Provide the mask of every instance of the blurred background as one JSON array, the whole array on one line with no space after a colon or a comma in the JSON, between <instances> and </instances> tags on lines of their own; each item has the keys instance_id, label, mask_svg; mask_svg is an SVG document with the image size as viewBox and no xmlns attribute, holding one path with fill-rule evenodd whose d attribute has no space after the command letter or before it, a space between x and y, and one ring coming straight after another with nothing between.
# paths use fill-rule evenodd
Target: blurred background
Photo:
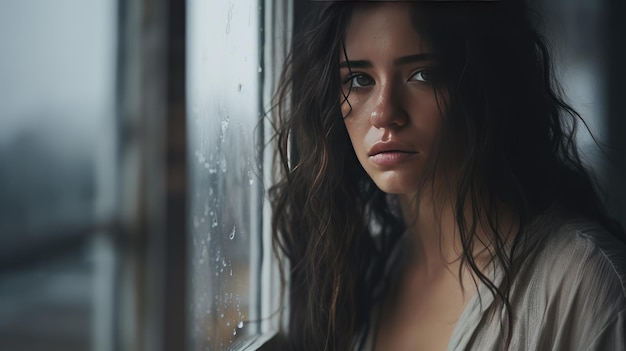
<instances>
[{"instance_id":1,"label":"blurred background","mask_svg":"<svg viewBox=\"0 0 626 351\"><path fill-rule=\"evenodd\" d=\"M112 204L102 186L112 186L100 182L99 178L112 176L116 165L113 158L117 37L116 2L111 0L16 1L8 0L0 3L0 350L88 350L91 346L98 309L95 292L97 251L96 234L109 218L96 208L110 212Z\"/></svg>"},{"instance_id":2,"label":"blurred background","mask_svg":"<svg viewBox=\"0 0 626 351\"><path fill-rule=\"evenodd\" d=\"M190 0L176 4L176 0L0 0L0 350L221 350L254 346L254 338L269 331L259 321L273 313L266 305L269 292L259 287L259 281L271 279L267 261L267 209L262 199L264 171L261 148L267 137L258 114L265 109L292 23L300 23L310 4L303 0ZM626 2L619 0L533 0L544 21L541 26L555 49L554 56L565 92L611 159L605 158L588 133L581 133L578 143L605 189L610 212L626 226L626 44Z\"/></svg>"}]
</instances>

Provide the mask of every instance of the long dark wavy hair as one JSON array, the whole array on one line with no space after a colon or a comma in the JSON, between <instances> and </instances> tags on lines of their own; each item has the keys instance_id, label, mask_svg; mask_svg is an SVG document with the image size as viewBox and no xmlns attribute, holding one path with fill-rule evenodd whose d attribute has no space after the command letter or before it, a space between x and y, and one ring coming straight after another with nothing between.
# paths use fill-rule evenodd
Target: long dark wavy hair
<instances>
[{"instance_id":1,"label":"long dark wavy hair","mask_svg":"<svg viewBox=\"0 0 626 351\"><path fill-rule=\"evenodd\" d=\"M580 117L564 100L556 83L546 42L531 26L531 13L520 0L486 2L416 2L412 4L411 18L416 31L430 44L440 58L442 75L437 88L447 91L443 132L440 139L443 149L457 155L458 180L455 186L455 213L463 249L462 266L468 267L491 292L499 306L510 314L509 291L517 269L525 230L534 219L555 206L569 214L593 218L616 236L623 236L623 229L607 216L591 176L581 161L575 142L575 136ZM379 190L360 165L353 151L340 108L344 100L338 59L345 55L343 39L354 6L377 6L339 1L319 3L305 26L295 36L275 97L276 165L279 177L270 194L273 210L273 245L278 256L286 258L284 276L288 283L288 329L284 335L284 350L348 350L358 345L369 332L371 308L382 299L386 278L384 272L393 247L405 230L405 224L390 196ZM484 217L488 223L492 261L502 269L504 277L498 286L480 269L473 256L478 222ZM509 250L499 228L497 207L503 204L512 210L517 224L517 234Z\"/></svg>"}]
</instances>

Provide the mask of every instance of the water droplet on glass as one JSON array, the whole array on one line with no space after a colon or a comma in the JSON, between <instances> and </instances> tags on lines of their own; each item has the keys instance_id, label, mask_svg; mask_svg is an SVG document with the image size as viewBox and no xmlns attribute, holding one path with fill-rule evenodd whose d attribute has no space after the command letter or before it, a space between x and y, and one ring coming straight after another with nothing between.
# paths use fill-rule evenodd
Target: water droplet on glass
<instances>
[{"instance_id":1,"label":"water droplet on glass","mask_svg":"<svg viewBox=\"0 0 626 351\"><path fill-rule=\"evenodd\" d=\"M254 179L252 178L249 179L249 184L252 185L254 184Z\"/></svg>"},{"instance_id":2,"label":"water droplet on glass","mask_svg":"<svg viewBox=\"0 0 626 351\"><path fill-rule=\"evenodd\" d=\"M233 16L233 12L234 4L231 4L231 6L229 8L227 20L226 33L227 34L231 33L230 32L230 28L231 22Z\"/></svg>"},{"instance_id":3,"label":"water droplet on glass","mask_svg":"<svg viewBox=\"0 0 626 351\"><path fill-rule=\"evenodd\" d=\"M263 71L262 67L259 66L258 68L258 72L261 73Z\"/></svg>"},{"instance_id":4,"label":"water droplet on glass","mask_svg":"<svg viewBox=\"0 0 626 351\"><path fill-rule=\"evenodd\" d=\"M241 92L242 88L242 84L238 84L238 89L237 87L238 92Z\"/></svg>"},{"instance_id":5,"label":"water droplet on glass","mask_svg":"<svg viewBox=\"0 0 626 351\"><path fill-rule=\"evenodd\" d=\"M222 318L224 318L224 313L221 313L220 316Z\"/></svg>"},{"instance_id":6,"label":"water droplet on glass","mask_svg":"<svg viewBox=\"0 0 626 351\"><path fill-rule=\"evenodd\" d=\"M230 323L230 322L227 322L226 326L227 325L228 328L231 324Z\"/></svg>"},{"instance_id":7,"label":"water droplet on glass","mask_svg":"<svg viewBox=\"0 0 626 351\"><path fill-rule=\"evenodd\" d=\"M211 227L214 228L218 226L218 223L217 218L214 217L212 221Z\"/></svg>"},{"instance_id":8,"label":"water droplet on glass","mask_svg":"<svg viewBox=\"0 0 626 351\"><path fill-rule=\"evenodd\" d=\"M242 328L243 328L244 323L242 322L244 321L240 321L237 326L237 327L241 329Z\"/></svg>"},{"instance_id":9,"label":"water droplet on glass","mask_svg":"<svg viewBox=\"0 0 626 351\"><path fill-rule=\"evenodd\" d=\"M236 329L233 329L233 335L236 335L237 333Z\"/></svg>"},{"instance_id":10,"label":"water droplet on glass","mask_svg":"<svg viewBox=\"0 0 626 351\"><path fill-rule=\"evenodd\" d=\"M233 276L233 272L231 268L230 271L230 276Z\"/></svg>"},{"instance_id":11,"label":"water droplet on glass","mask_svg":"<svg viewBox=\"0 0 626 351\"><path fill-rule=\"evenodd\" d=\"M233 228L229 235L229 239L232 240L235 238L236 230L236 226L233 226Z\"/></svg>"}]
</instances>

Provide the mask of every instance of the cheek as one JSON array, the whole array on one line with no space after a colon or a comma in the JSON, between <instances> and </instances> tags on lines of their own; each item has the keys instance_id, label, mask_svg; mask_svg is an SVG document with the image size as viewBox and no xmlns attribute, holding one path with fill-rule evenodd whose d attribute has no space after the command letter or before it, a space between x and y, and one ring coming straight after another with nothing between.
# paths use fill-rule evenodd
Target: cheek
<instances>
[{"instance_id":1,"label":"cheek","mask_svg":"<svg viewBox=\"0 0 626 351\"><path fill-rule=\"evenodd\" d=\"M346 117L351 116L355 114L355 106L358 106L359 100L358 98L353 95L355 94L351 94L348 99L347 97L342 96L340 102L341 100L341 113L345 120Z\"/></svg>"},{"instance_id":2,"label":"cheek","mask_svg":"<svg viewBox=\"0 0 626 351\"><path fill-rule=\"evenodd\" d=\"M347 131L350 142L357 158L362 165L367 157L367 148L366 143L367 135L369 128L364 121L353 113L348 117L344 119L344 123Z\"/></svg>"},{"instance_id":3,"label":"cheek","mask_svg":"<svg viewBox=\"0 0 626 351\"><path fill-rule=\"evenodd\" d=\"M359 104L359 100L355 97L351 96L348 101L344 101L341 107L341 111L347 132L355 152L358 154L368 129L370 120L363 115L362 107Z\"/></svg>"},{"instance_id":4,"label":"cheek","mask_svg":"<svg viewBox=\"0 0 626 351\"><path fill-rule=\"evenodd\" d=\"M435 97L432 95L427 98L423 98L420 103L412 105L408 114L411 116L411 122L417 129L423 133L423 137L431 136L429 137L433 139L439 134L443 121L444 105L440 105Z\"/></svg>"},{"instance_id":5,"label":"cheek","mask_svg":"<svg viewBox=\"0 0 626 351\"><path fill-rule=\"evenodd\" d=\"M358 145L355 145L358 139L357 135L358 133L358 127L356 122L352 115L349 117L344 117L344 122L348 135L353 147L356 149L358 148Z\"/></svg>"}]
</instances>

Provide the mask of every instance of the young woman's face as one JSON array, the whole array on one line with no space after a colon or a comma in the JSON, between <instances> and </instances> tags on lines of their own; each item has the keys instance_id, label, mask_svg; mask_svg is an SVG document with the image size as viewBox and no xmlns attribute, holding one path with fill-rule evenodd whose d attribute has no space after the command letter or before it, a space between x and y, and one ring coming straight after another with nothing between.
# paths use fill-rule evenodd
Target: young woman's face
<instances>
[{"instance_id":1,"label":"young woman's face","mask_svg":"<svg viewBox=\"0 0 626 351\"><path fill-rule=\"evenodd\" d=\"M354 10L345 37L345 56L341 49L340 72L343 84L343 91L348 97L341 107L347 129L356 154L364 169L382 191L393 194L411 194L417 191L429 157L433 156L434 146L442 121L438 98L444 98L436 93L432 81L437 63L436 57L412 26L408 4L390 2L372 6L360 6Z\"/></svg>"}]
</instances>

